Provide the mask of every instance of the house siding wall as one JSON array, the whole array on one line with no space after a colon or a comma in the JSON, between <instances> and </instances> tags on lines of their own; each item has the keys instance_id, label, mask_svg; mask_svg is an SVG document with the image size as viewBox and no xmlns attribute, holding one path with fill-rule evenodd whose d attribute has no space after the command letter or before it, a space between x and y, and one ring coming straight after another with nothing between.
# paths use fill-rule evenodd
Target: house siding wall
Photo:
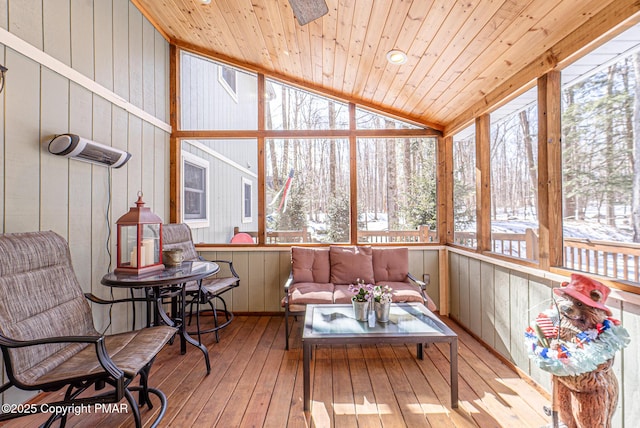
<instances>
[{"instance_id":1,"label":"house siding wall","mask_svg":"<svg viewBox=\"0 0 640 428\"><path fill-rule=\"evenodd\" d=\"M551 306L552 288L559 287L561 282L567 278L528 268L519 267L515 264L503 263L470 253L449 251L449 266L451 294L451 316L466 328L527 374L550 393L551 389L550 375L530 362L524 343L524 330L539 313ZM640 373L637 369L637 356L640 349L636 339L640 336L640 299L635 295L615 290L608 298L607 305L613 312L613 317L620 320L632 339L629 346L616 355L614 368L620 387L619 403L612 424L616 427L635 427L640 417L640 408L635 404L640 398Z\"/></svg>"},{"instance_id":2,"label":"house siding wall","mask_svg":"<svg viewBox=\"0 0 640 428\"><path fill-rule=\"evenodd\" d=\"M53 230L69 241L75 271L84 290L109 299L112 293L99 282L110 266L115 265L115 221L135 203L138 191L142 191L148 207L164 219L169 220L169 133L132 111L138 109L166 124L169 119L169 44L128 0L0 0L0 27L5 30L0 41L0 62L8 68L5 87L0 97L0 188L0 233ZM47 151L47 144L54 135L68 132L128 151L134 156L123 168L112 169L52 155ZM60 62L60 66L81 74L125 100L118 105L97 94L95 90L49 68L25 53L2 44L8 39L7 32L39 50L43 59L52 58ZM97 329L115 332L131 329L131 305L115 305L109 325L109 308L94 306L93 311ZM2 395L3 403L22 403L34 394L10 389ZM123 290L113 290L113 297L123 297L129 294Z\"/></svg>"}]
</instances>

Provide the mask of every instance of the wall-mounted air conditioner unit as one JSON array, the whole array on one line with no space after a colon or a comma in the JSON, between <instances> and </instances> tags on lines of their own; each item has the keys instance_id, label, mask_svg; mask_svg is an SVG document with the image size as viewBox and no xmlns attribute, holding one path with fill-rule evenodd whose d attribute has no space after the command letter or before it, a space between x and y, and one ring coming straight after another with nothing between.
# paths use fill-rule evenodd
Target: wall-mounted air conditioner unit
<instances>
[{"instance_id":1,"label":"wall-mounted air conditioner unit","mask_svg":"<svg viewBox=\"0 0 640 428\"><path fill-rule=\"evenodd\" d=\"M131 154L125 151L80 137L74 134L61 134L52 139L49 143L48 148L49 152L56 155L63 156L110 167L118 168L125 164L130 158Z\"/></svg>"}]
</instances>

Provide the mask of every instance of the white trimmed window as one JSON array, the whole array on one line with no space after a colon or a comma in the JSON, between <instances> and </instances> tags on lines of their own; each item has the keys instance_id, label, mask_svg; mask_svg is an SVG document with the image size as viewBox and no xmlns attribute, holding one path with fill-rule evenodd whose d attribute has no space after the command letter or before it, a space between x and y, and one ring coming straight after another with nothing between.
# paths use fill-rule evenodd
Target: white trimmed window
<instances>
[{"instance_id":1,"label":"white trimmed window","mask_svg":"<svg viewBox=\"0 0 640 428\"><path fill-rule=\"evenodd\" d=\"M209 177L209 162L189 152L182 151L182 186L183 190L182 217L184 222L188 224L193 228L200 228L209 227L208 189Z\"/></svg>"},{"instance_id":2,"label":"white trimmed window","mask_svg":"<svg viewBox=\"0 0 640 428\"><path fill-rule=\"evenodd\" d=\"M237 74L235 69L233 68L222 65L220 65L218 69L219 70L218 79L221 84L233 99L238 103L237 88Z\"/></svg>"},{"instance_id":3,"label":"white trimmed window","mask_svg":"<svg viewBox=\"0 0 640 428\"><path fill-rule=\"evenodd\" d=\"M252 190L253 182L245 177L242 177L242 223L250 223L253 221L252 212L253 214L252 199Z\"/></svg>"}]
</instances>

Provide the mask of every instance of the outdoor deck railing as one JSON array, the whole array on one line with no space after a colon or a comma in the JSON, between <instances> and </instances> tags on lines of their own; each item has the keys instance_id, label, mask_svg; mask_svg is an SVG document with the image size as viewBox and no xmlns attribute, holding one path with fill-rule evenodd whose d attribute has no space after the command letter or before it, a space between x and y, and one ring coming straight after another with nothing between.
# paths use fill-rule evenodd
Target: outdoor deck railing
<instances>
[{"instance_id":1,"label":"outdoor deck railing","mask_svg":"<svg viewBox=\"0 0 640 428\"><path fill-rule=\"evenodd\" d=\"M580 271L633 282L640 282L640 245L636 244L573 238L565 238L563 246L564 256L564 267ZM537 260L539 255L538 240L537 233L532 229L526 229L525 233L492 233L492 251L510 256L531 260ZM477 240L475 232L454 232L454 243L473 248L477 247Z\"/></svg>"}]
</instances>

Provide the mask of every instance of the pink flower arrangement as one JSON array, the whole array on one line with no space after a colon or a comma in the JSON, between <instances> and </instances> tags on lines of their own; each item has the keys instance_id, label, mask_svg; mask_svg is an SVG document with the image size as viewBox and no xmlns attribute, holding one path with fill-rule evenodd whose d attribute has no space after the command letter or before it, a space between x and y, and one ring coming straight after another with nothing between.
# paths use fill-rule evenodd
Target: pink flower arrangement
<instances>
[{"instance_id":1,"label":"pink flower arrangement","mask_svg":"<svg viewBox=\"0 0 640 428\"><path fill-rule=\"evenodd\" d=\"M373 284L367 284L362 280L358 278L356 284L350 284L348 290L356 294L352 298L353 301L363 302L370 301L373 297L374 288Z\"/></svg>"},{"instance_id":2,"label":"pink flower arrangement","mask_svg":"<svg viewBox=\"0 0 640 428\"><path fill-rule=\"evenodd\" d=\"M388 285L380 286L382 285L376 285L373 289L373 296L375 302L384 303L392 303L392 288Z\"/></svg>"}]
</instances>

